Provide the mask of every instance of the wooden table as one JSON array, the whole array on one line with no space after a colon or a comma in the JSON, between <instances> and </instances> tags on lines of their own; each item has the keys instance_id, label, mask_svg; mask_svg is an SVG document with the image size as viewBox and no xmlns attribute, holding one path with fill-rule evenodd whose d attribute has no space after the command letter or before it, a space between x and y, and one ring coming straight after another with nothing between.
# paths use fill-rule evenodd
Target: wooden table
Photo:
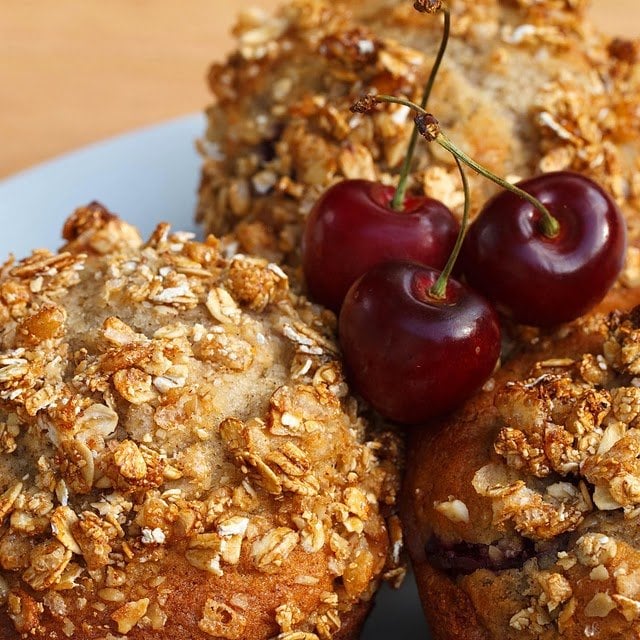
<instances>
[{"instance_id":1,"label":"wooden table","mask_svg":"<svg viewBox=\"0 0 640 640\"><path fill-rule=\"evenodd\" d=\"M229 32L237 10L251 6L272 9L279 0L184 0L58 0L47 2L32 0L0 0L0 178L60 153L123 131L201 109L209 100L204 78L210 61L223 57L233 44ZM605 30L630 36L640 36L640 0L593 0L595 17Z\"/></svg>"}]
</instances>

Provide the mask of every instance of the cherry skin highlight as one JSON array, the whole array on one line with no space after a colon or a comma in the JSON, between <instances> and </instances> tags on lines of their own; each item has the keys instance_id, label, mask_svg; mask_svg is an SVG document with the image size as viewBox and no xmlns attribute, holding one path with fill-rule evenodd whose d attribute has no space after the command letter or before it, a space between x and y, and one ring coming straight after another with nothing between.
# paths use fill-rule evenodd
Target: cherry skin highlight
<instances>
[{"instance_id":1,"label":"cherry skin highlight","mask_svg":"<svg viewBox=\"0 0 640 640\"><path fill-rule=\"evenodd\" d=\"M612 198L597 184L585 176L570 172L553 172L524 181L517 185L539 199L559 222L560 232L550 239L542 233L540 225L541 215L530 203L504 190L487 203L468 230L461 253L462 270L469 285L495 304L498 310L522 324L538 326L550 326L572 320L584 314L601 301L617 278L623 265L626 246L626 228L623 216Z\"/></svg>"},{"instance_id":2,"label":"cherry skin highlight","mask_svg":"<svg viewBox=\"0 0 640 640\"><path fill-rule=\"evenodd\" d=\"M449 278L443 299L434 299L429 292L440 274L437 270L410 262L394 261L377 265L356 281L347 294L339 318L339 336L348 377L356 390L385 417L403 424L420 424L456 408L486 381L492 372L500 353L500 328L497 314L482 297L453 279Z\"/></svg>"},{"instance_id":3,"label":"cherry skin highlight","mask_svg":"<svg viewBox=\"0 0 640 640\"><path fill-rule=\"evenodd\" d=\"M440 269L444 266L456 240L458 225L450 210L439 201L425 197L406 197L403 211L392 210L390 204L394 194L394 188L367 180L345 180L332 186L317 201L308 218L303 239L303 269L310 293L315 300L338 312L349 288L356 279L376 264L393 259L411 260Z\"/></svg>"}]
</instances>

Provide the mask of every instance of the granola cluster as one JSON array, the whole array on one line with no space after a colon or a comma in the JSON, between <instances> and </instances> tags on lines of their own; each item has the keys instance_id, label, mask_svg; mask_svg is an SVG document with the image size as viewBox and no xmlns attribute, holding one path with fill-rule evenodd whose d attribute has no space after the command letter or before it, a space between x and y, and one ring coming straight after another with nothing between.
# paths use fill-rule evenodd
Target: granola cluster
<instances>
[{"instance_id":1,"label":"granola cluster","mask_svg":"<svg viewBox=\"0 0 640 640\"><path fill-rule=\"evenodd\" d=\"M226 232L239 223L236 236L243 250L261 252L275 259L298 253L301 221L323 190L341 177L375 179L381 175L378 165L394 167L401 163L410 131L408 110L394 106L372 118L349 112L350 101L374 82L380 89L413 95L422 78L423 54L389 38L382 38L368 26L352 19L350 4L306 0L285 4L274 17L255 12L241 14L235 33L240 47L225 64L213 64L208 81L218 102L208 110L209 125L206 139L200 142L204 161L199 216L209 231Z\"/></svg>"},{"instance_id":2,"label":"granola cluster","mask_svg":"<svg viewBox=\"0 0 640 640\"><path fill-rule=\"evenodd\" d=\"M187 627L193 639L265 637L313 640L332 638L351 608L369 599L383 571L398 575L390 559L389 529L394 535L395 552L401 540L394 519L388 530L384 516L392 512L397 486L393 435L373 435L345 385L332 332L332 317L290 293L286 275L272 262L229 252L212 235L202 244L161 224L145 244L133 229L95 203L75 212L64 227L66 246L57 254L41 250L22 260L9 259L0 269L0 606L0 631L32 638L165 638Z\"/></svg>"},{"instance_id":3,"label":"granola cluster","mask_svg":"<svg viewBox=\"0 0 640 640\"><path fill-rule=\"evenodd\" d=\"M301 227L317 196L332 183L345 178L361 178L395 183L413 123L406 107L385 105L373 115L352 114L348 107L364 92L398 93L419 101L441 37L441 17L416 13L411 3L398 0L331 2L324 0L289 0L273 17L255 11L241 16L235 32L239 49L223 64L213 64L208 79L215 101L207 110L209 126L200 146L203 162L198 216L208 230L221 234L231 232L242 249L297 265ZM637 161L638 104L640 87L636 43L602 37L584 20L585 0L452 0L452 39L429 106L449 136L468 153L499 174L515 180L545 171L571 169L593 176L610 191L629 216L632 244L640 237L637 227L640 187ZM439 199L460 214L464 197L453 159L438 146L418 144L411 189ZM476 212L494 191L494 185L471 174L472 212ZM628 286L640 285L640 251L633 246L622 282Z\"/></svg>"},{"instance_id":4,"label":"granola cluster","mask_svg":"<svg viewBox=\"0 0 640 640\"><path fill-rule=\"evenodd\" d=\"M640 552L636 544L640 506L640 308L627 315L613 314L595 330L602 333L601 349L577 357L548 359L537 363L526 380L509 383L495 396L500 425L494 444L497 459L478 470L473 479L474 490L491 502L494 526L505 531L513 531L535 542L540 554L536 563L524 567L530 605L514 614L509 623L513 629L541 637L553 627L562 635L578 616L585 621L585 628L601 619L626 622L629 633L640 630Z\"/></svg>"}]
</instances>

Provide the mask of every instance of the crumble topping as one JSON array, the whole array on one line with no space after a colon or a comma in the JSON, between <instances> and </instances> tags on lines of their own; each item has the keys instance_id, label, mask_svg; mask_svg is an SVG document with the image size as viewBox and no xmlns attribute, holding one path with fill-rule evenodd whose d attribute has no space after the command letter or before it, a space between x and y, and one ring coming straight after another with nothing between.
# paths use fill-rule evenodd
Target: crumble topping
<instances>
[{"instance_id":1,"label":"crumble topping","mask_svg":"<svg viewBox=\"0 0 640 640\"><path fill-rule=\"evenodd\" d=\"M596 351L569 358L555 358L535 363L527 379L508 383L497 394L495 402L500 426L493 444L497 459L477 471L472 482L477 492L491 501L493 524L504 531L513 531L535 542L542 556L522 568L530 586L530 605L514 614L510 621L511 628L542 634L553 624L560 632L580 615L587 619L619 614L629 623L640 621L640 555L635 545L634 523L640 516L640 389L640 314L638 308L626 315L616 312L607 318L576 330L595 331L602 338ZM594 585L586 602L582 586ZM554 549L558 550L545 561L540 558Z\"/></svg>"},{"instance_id":2,"label":"crumble topping","mask_svg":"<svg viewBox=\"0 0 640 640\"><path fill-rule=\"evenodd\" d=\"M284 590L265 614L278 637L327 639L340 627L342 614L361 599L368 599L383 570L395 570L380 504L393 505L397 488L396 462L377 457L382 444L370 431L344 381L333 336L333 317L290 293L287 276L273 263L239 254L224 257L221 244L212 236L202 244L161 224L145 244L136 231L95 203L76 211L65 226L66 247L58 255L39 250L24 260L9 259L0 270L0 600L19 634L46 638L49 617L61 620L68 638L97 632L100 625L124 638L135 628L164 629L178 613L173 602L172 566L202 574L198 580L231 580L206 598L195 588L192 604L199 612L198 628L210 637L242 638L253 608L241 589L259 588L260 576L278 576ZM296 585L307 592L303 613L285 609ZM400 542L395 523L394 556Z\"/></svg>"},{"instance_id":3,"label":"crumble topping","mask_svg":"<svg viewBox=\"0 0 640 640\"><path fill-rule=\"evenodd\" d=\"M441 37L442 17L419 15L409 3L387 0L330 3L323 0L291 0L271 16L253 12L238 19L238 50L224 63L213 64L208 80L215 102L207 109L208 127L200 146L203 160L198 217L207 230L220 234L230 233L242 248L294 266L299 262L300 237L305 217L320 194L330 185L343 178L362 178L394 185L414 123L406 107L385 105L371 116L350 113L349 106L364 93L395 93L419 101ZM510 3L493 0L451 2L452 38L429 105L455 143L495 172L515 180L543 172L568 169L585 173L604 186L628 215L631 245L639 240L637 217L640 189L636 142L633 136L639 125L637 43L599 36L585 20L586 0L520 0ZM409 190L438 198L460 216L464 199L458 173L451 156L436 145L418 144ZM472 216L495 191L494 185L471 173ZM640 283L637 248L632 246L621 282L628 287Z\"/></svg>"}]
</instances>

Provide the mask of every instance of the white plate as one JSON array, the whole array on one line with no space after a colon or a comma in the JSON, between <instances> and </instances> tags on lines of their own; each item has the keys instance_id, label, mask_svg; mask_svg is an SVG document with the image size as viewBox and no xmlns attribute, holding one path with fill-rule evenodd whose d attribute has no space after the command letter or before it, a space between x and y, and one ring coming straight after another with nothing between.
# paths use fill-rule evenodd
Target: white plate
<instances>
[{"instance_id":1,"label":"white plate","mask_svg":"<svg viewBox=\"0 0 640 640\"><path fill-rule=\"evenodd\" d=\"M180 229L198 231L193 222L200 163L193 142L204 130L205 125L203 115L191 115L159 125L138 130L79 150L15 175L0 182L0 262L11 252L20 258L36 247L55 249L61 244L60 233L63 221L77 206L96 200L141 229L143 236L148 235L159 221L165 221ZM372 614L368 620L361 640L428 640L429 636L422 614L413 579L409 577L398 592L383 586Z\"/></svg>"},{"instance_id":2,"label":"white plate","mask_svg":"<svg viewBox=\"0 0 640 640\"><path fill-rule=\"evenodd\" d=\"M70 153L0 181L0 256L11 252L21 256L36 247L57 248L60 244L60 232L63 221L79 205L98 200L111 210L139 227L144 235L150 234L157 222L166 221L185 230L196 230L193 219L200 162L194 148L194 142L204 129L204 117L198 114L180 118L163 124L138 130Z\"/></svg>"}]
</instances>

